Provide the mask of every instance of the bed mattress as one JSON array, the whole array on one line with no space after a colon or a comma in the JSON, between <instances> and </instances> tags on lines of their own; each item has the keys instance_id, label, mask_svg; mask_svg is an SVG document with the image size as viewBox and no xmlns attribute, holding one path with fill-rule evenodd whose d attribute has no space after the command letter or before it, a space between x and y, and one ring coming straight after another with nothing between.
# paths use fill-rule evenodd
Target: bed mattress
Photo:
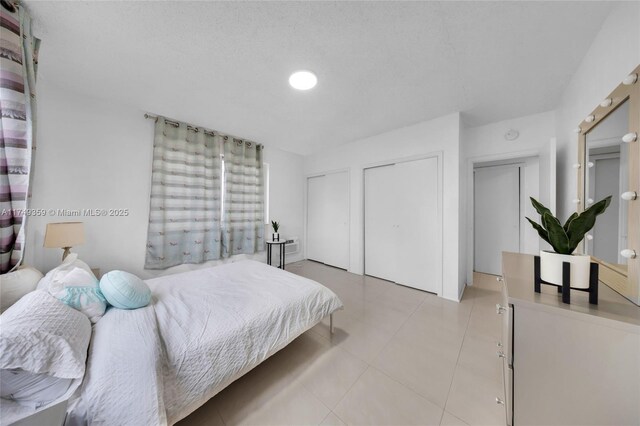
<instances>
[{"instance_id":1,"label":"bed mattress","mask_svg":"<svg viewBox=\"0 0 640 426\"><path fill-rule=\"evenodd\" d=\"M199 270L147 280L153 295L152 305L132 311L112 309L95 325L85 379L75 399L70 403L68 424L172 424L185 417L235 380L285 346L302 333L342 306L338 296L319 283L261 263L247 260Z\"/></svg>"}]
</instances>

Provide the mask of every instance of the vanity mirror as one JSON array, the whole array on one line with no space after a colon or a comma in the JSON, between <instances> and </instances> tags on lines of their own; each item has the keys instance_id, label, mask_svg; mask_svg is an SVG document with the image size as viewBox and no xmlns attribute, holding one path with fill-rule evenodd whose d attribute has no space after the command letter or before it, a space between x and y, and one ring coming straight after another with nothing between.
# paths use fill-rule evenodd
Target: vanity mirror
<instances>
[{"instance_id":1,"label":"vanity mirror","mask_svg":"<svg viewBox=\"0 0 640 426\"><path fill-rule=\"evenodd\" d=\"M640 132L640 83L638 77L640 70L640 65L580 124L578 152L579 161L576 165L578 172L578 211L582 211L595 201L613 194L612 202L607 212L601 216L582 244L582 252L591 255L594 261L600 263L600 280L635 303L640 305L640 197L640 142L637 137Z\"/></svg>"}]
</instances>

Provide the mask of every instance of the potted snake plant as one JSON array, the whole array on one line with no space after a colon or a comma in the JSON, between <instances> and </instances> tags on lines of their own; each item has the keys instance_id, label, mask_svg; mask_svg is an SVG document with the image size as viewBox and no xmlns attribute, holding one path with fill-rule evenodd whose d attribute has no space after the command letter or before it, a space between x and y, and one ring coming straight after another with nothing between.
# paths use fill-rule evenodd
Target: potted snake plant
<instances>
[{"instance_id":1,"label":"potted snake plant","mask_svg":"<svg viewBox=\"0 0 640 426\"><path fill-rule=\"evenodd\" d=\"M279 235L278 231L280 227L279 222L275 221L271 221L271 224L273 229L272 240L275 241L279 241Z\"/></svg>"},{"instance_id":2,"label":"potted snake plant","mask_svg":"<svg viewBox=\"0 0 640 426\"><path fill-rule=\"evenodd\" d=\"M541 217L540 224L527 217L528 220L543 240L550 244L555 252L540 250L540 278L546 282L562 286L563 261L570 263L570 273L571 287L583 289L589 288L590 263L591 259L589 255L574 254L575 250L586 234L595 224L597 216L605 212L611 201L612 196L608 196L580 213L574 212L563 225L551 212L548 208L535 199L531 197L531 203Z\"/></svg>"}]
</instances>

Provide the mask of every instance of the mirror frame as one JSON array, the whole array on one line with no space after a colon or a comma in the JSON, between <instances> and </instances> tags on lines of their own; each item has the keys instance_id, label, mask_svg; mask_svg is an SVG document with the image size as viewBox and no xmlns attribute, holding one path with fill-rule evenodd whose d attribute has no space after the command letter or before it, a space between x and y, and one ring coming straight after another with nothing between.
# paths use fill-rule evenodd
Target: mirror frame
<instances>
[{"instance_id":1,"label":"mirror frame","mask_svg":"<svg viewBox=\"0 0 640 426\"><path fill-rule=\"evenodd\" d=\"M629 144L629 162L628 166L629 174L628 190L639 194L636 200L621 202L621 209L626 203L628 210L628 248L635 250L637 254L636 258L628 260L626 271L615 265L592 256L592 260L599 264L599 279L604 283L636 304L640 305L640 64L629 75L636 74L637 78L635 83L626 85L622 83L615 88L605 99L611 99L612 103L608 106L599 105L587 118L592 115L594 119L589 122L585 119L579 124L578 149L578 198L577 211L582 212L585 208L585 196L586 150L587 134L625 101L629 101L629 127L628 132L635 132L638 136L637 140ZM584 240L578 249L581 253L585 253Z\"/></svg>"}]
</instances>

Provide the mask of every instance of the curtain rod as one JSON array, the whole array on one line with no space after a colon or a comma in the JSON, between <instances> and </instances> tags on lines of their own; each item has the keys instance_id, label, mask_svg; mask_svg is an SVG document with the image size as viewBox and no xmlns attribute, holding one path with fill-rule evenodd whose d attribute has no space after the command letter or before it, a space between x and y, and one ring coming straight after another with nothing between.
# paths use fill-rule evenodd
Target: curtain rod
<instances>
[{"instance_id":1,"label":"curtain rod","mask_svg":"<svg viewBox=\"0 0 640 426\"><path fill-rule=\"evenodd\" d=\"M202 131L205 134L213 136L217 135L226 138L224 139L230 138L236 141L240 141L245 142L254 143L261 148L265 147L261 144L260 144L244 139L236 137L231 135L227 135L217 131L209 130L202 128L196 127L185 123L188 129L198 132ZM181 123L180 121L164 118L165 122L175 127L179 127ZM145 113L144 116L145 119L151 119L157 122L159 116L153 114Z\"/></svg>"}]
</instances>

